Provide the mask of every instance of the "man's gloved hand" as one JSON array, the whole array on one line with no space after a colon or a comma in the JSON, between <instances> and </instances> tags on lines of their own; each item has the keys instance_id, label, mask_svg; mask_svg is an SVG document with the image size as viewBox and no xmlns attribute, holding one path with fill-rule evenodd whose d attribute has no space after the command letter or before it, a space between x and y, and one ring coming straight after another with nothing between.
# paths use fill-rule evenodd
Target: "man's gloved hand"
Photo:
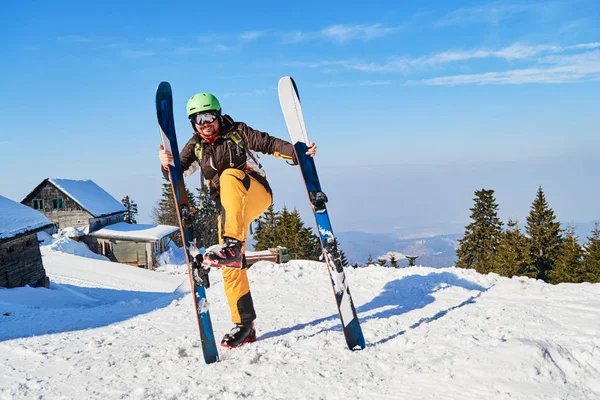
<instances>
[{"instance_id":1,"label":"man's gloved hand","mask_svg":"<svg viewBox=\"0 0 600 400\"><path fill-rule=\"evenodd\" d=\"M205 268L202 264L203 258L201 254L195 256L192 262L192 277L196 285L205 287L207 289L210 287L209 274L211 268Z\"/></svg>"}]
</instances>

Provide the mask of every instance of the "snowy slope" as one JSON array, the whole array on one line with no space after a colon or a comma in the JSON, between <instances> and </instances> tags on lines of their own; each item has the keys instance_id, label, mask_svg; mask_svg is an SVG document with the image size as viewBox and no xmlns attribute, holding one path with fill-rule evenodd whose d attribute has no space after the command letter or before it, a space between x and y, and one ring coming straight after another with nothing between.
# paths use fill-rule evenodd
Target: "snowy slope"
<instances>
[{"instance_id":1,"label":"snowy slope","mask_svg":"<svg viewBox=\"0 0 600 400\"><path fill-rule=\"evenodd\" d=\"M259 341L239 349L221 351L222 362L204 365L190 298L182 265L167 265L158 273L69 254L69 245L63 245L61 251L43 249L44 263L54 283L50 289L0 289L0 399L62 398L69 399L285 399L600 399L600 285L583 284L551 286L536 280L480 275L473 271L415 267L396 270L378 267L348 270L348 278L368 344L364 351L347 351L324 264L299 260L282 265L260 261L249 270L258 316ZM219 337L231 327L219 272L212 271L213 286L208 292L215 331Z\"/></svg>"}]
</instances>

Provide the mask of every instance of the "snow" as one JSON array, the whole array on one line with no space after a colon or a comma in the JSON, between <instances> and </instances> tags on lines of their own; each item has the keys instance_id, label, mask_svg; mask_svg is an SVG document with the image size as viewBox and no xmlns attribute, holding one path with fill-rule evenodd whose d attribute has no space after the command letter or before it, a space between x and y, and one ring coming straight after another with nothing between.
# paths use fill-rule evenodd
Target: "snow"
<instances>
[{"instance_id":1,"label":"snow","mask_svg":"<svg viewBox=\"0 0 600 400\"><path fill-rule=\"evenodd\" d=\"M82 180L60 179L52 178L48 180L60 190L70 197L83 208L95 217L126 211L124 206L103 189L91 180Z\"/></svg>"},{"instance_id":2,"label":"snow","mask_svg":"<svg viewBox=\"0 0 600 400\"><path fill-rule=\"evenodd\" d=\"M387 253L381 256L378 256L377 259L382 260L391 261L391 258L394 257L396 261L401 260L407 258L403 253L390 251L390 252Z\"/></svg>"},{"instance_id":3,"label":"snow","mask_svg":"<svg viewBox=\"0 0 600 400\"><path fill-rule=\"evenodd\" d=\"M503 278L494 274L482 275L468 269L413 267L395 269L376 266L345 270L367 343L367 349L355 352L347 350L325 265L319 262L294 261L281 265L261 260L247 270L257 311L258 341L235 350L220 349L221 362L205 365L194 317L185 264L165 264L161 273L90 258L80 244L65 237L51 240L46 234L42 250L43 262L52 281L50 289L36 288L0 289L0 399L62 398L119 399L360 399L399 398L422 399L600 399L600 284L562 284L554 286L527 278ZM232 327L219 271L213 271L208 296L215 334L219 337ZM174 247L162 259L170 263L181 262L182 250Z\"/></svg>"},{"instance_id":4,"label":"snow","mask_svg":"<svg viewBox=\"0 0 600 400\"><path fill-rule=\"evenodd\" d=\"M123 222L119 222L105 227L99 230L90 233L90 236L119 239L134 240L158 240L179 230L178 227L164 225L144 224L130 224Z\"/></svg>"},{"instance_id":5,"label":"snow","mask_svg":"<svg viewBox=\"0 0 600 400\"><path fill-rule=\"evenodd\" d=\"M35 230L53 224L48 218L41 213L29 207L9 199L0 195L0 239L5 239L13 237L26 232Z\"/></svg>"}]
</instances>

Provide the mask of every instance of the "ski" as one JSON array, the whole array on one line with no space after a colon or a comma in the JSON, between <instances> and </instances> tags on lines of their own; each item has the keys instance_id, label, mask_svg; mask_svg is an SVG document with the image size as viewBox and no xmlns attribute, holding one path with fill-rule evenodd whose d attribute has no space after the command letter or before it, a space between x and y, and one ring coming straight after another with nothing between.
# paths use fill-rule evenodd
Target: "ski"
<instances>
[{"instance_id":1,"label":"ski","mask_svg":"<svg viewBox=\"0 0 600 400\"><path fill-rule=\"evenodd\" d=\"M313 211L322 248L323 257L328 269L347 345L352 350L364 349L365 343L363 334L349 289L336 239L333 233L326 205L328 200L321 188L314 160L313 158L305 154L309 143L296 84L291 77L282 77L278 85L278 94L285 121L293 144L309 198Z\"/></svg>"},{"instance_id":2,"label":"ski","mask_svg":"<svg viewBox=\"0 0 600 400\"><path fill-rule=\"evenodd\" d=\"M195 281L193 273L201 267L202 257L197 248L193 233L192 214L188 202L188 197L181 168L174 121L172 91L169 82L160 82L156 92L156 106L158 123L164 148L173 154L173 161L169 167L169 177L174 196L175 206L181 233L191 287L194 294L193 300L205 362L209 364L219 360L219 356L212 326L209 310L209 304L206 297L206 289L208 285L208 279Z\"/></svg>"}]
</instances>

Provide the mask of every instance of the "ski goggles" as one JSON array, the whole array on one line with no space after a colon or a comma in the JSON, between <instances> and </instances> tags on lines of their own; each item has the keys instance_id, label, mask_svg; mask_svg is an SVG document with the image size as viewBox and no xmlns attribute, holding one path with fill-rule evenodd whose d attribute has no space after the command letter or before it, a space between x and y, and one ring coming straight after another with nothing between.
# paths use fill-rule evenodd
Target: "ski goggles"
<instances>
[{"instance_id":1,"label":"ski goggles","mask_svg":"<svg viewBox=\"0 0 600 400\"><path fill-rule=\"evenodd\" d=\"M206 111L204 112L193 114L190 118L194 123L201 126L202 125L214 122L219 117L219 113L216 111Z\"/></svg>"}]
</instances>

